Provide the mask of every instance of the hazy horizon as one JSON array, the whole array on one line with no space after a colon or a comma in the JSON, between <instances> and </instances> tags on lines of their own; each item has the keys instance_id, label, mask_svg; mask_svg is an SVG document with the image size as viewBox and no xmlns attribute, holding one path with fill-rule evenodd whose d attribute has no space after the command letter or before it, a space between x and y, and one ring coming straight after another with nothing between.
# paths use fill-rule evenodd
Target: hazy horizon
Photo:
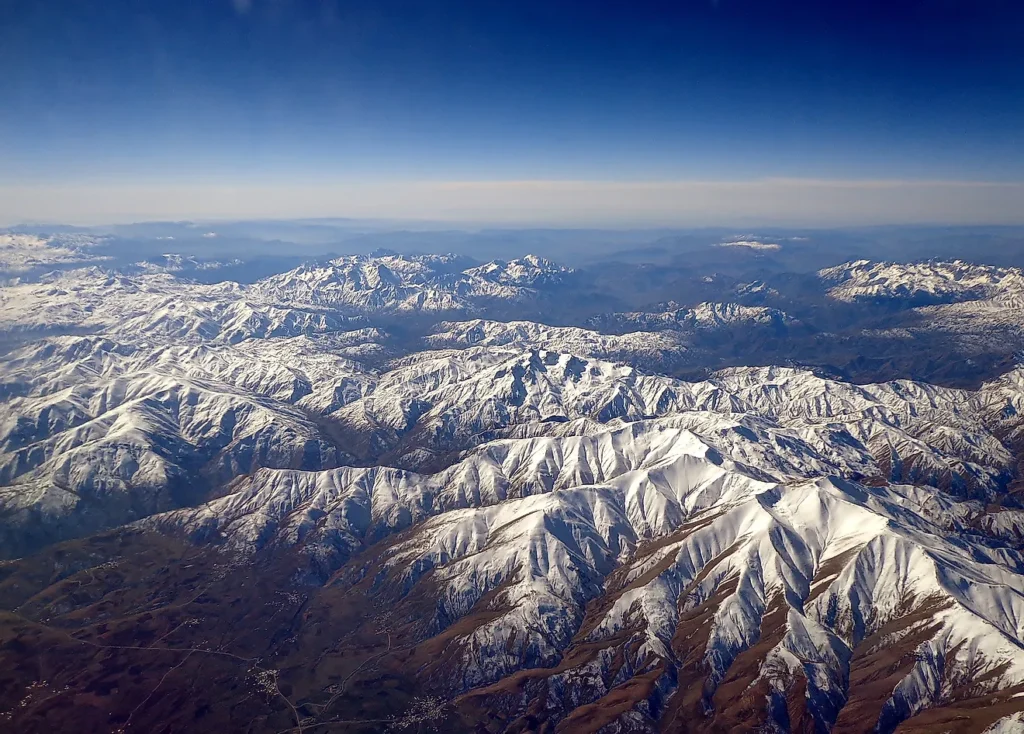
<instances>
[{"instance_id":1,"label":"hazy horizon","mask_svg":"<svg viewBox=\"0 0 1024 734\"><path fill-rule=\"evenodd\" d=\"M0 187L0 227L35 222L54 224L92 225L169 220L205 220L343 218L461 225L588 227L664 227L753 226L826 227L889 225L1024 225L1024 184L1011 182L764 179L755 181L551 181L403 182L290 186L256 185L69 185Z\"/></svg>"},{"instance_id":2,"label":"hazy horizon","mask_svg":"<svg viewBox=\"0 0 1024 734\"><path fill-rule=\"evenodd\" d=\"M36 220L83 223L158 219L339 216L585 226L944 224L1024 223L1024 57L1019 52L1024 8L995 0L911 3L715 0L672 3L516 3L446 0L414 7L398 2L230 0L74 0L5 5L0 12L0 93L0 223Z\"/></svg>"}]
</instances>

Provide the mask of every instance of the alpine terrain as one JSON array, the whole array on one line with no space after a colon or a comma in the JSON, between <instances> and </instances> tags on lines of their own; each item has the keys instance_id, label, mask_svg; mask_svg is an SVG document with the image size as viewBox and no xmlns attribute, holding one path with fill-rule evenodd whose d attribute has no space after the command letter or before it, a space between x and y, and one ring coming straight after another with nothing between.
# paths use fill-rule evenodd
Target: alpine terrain
<instances>
[{"instance_id":1,"label":"alpine terrain","mask_svg":"<svg viewBox=\"0 0 1024 734\"><path fill-rule=\"evenodd\" d=\"M374 253L330 257L235 282L245 260L206 260L186 252L135 261L98 234L11 231L0 236L4 277L0 306L0 729L22 732L376 732L843 732L991 734L1024 731L1024 271L957 260L832 262L819 271L794 268L788 258L810 238L734 236L658 268L613 255L571 268L534 255L483 262L461 255Z\"/></svg>"}]
</instances>

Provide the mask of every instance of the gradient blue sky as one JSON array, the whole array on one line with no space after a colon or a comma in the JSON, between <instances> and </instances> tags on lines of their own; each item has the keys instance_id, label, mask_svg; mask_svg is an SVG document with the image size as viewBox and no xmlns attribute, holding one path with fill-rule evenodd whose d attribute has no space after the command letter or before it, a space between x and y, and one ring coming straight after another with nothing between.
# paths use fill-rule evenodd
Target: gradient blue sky
<instances>
[{"instance_id":1,"label":"gradient blue sky","mask_svg":"<svg viewBox=\"0 0 1024 734\"><path fill-rule=\"evenodd\" d=\"M853 201L846 220L1024 221L1024 6L1013 0L846 1L726 0L631 2L240 0L8 0L0 3L0 196L0 220L170 216L355 215L559 220L558 211L541 212L534 201L515 197L524 182L578 182L579 211L567 220L671 221L675 205L663 196L659 208L645 207L644 187L658 181L675 191L707 181L719 187L718 198L679 223L739 219L752 212L727 185L748 186L795 180L875 187L900 183L946 194L887 214ZM422 186L451 192L450 183L488 182L493 199L466 211L463 196L422 197ZM780 219L843 222L843 206L823 218L802 193L779 205ZM596 208L583 202L596 184L633 192ZM338 192L304 204L294 191ZM970 181L970 202L949 191Z\"/></svg>"}]
</instances>

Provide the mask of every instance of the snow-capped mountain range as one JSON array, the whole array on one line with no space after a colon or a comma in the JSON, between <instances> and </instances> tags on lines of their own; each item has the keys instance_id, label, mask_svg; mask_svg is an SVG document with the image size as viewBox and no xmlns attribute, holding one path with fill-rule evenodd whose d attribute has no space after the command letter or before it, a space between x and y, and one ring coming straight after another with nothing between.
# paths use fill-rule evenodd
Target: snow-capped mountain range
<instances>
[{"instance_id":1,"label":"snow-capped mountain range","mask_svg":"<svg viewBox=\"0 0 1024 734\"><path fill-rule=\"evenodd\" d=\"M1024 273L1018 268L1006 268L955 261L950 262L934 261L909 264L860 260L821 270L818 275L830 286L829 295L837 300L854 301L861 299L902 299L920 303L946 303L975 300L1018 301L1024 293Z\"/></svg>"},{"instance_id":2,"label":"snow-capped mountain range","mask_svg":"<svg viewBox=\"0 0 1024 734\"><path fill-rule=\"evenodd\" d=\"M88 236L65 235L53 237L42 237L31 234L9 233L0 233L0 272L8 281L41 268L78 265L110 259L92 252L102 239Z\"/></svg>"},{"instance_id":3,"label":"snow-capped mountain range","mask_svg":"<svg viewBox=\"0 0 1024 734\"><path fill-rule=\"evenodd\" d=\"M700 330L715 329L732 326L752 326L781 328L796 322L793 318L780 309L756 306L746 306L734 303L720 303L704 302L692 308L679 308L658 312L633 312L602 315L591 319L591 323L598 327L633 328L647 331L667 329L684 330Z\"/></svg>"},{"instance_id":4,"label":"snow-capped mountain range","mask_svg":"<svg viewBox=\"0 0 1024 734\"><path fill-rule=\"evenodd\" d=\"M978 731L1014 731L1024 708L1024 511L1016 496L1024 434L1024 366L1013 367L969 390L904 379L854 384L799 365L744 364L685 379L671 371L713 348L707 333L780 339L806 325L782 308L702 301L686 307L594 314L570 326L487 318L491 307L523 305L566 289L582 274L535 256L480 265L454 256L346 256L252 282L199 284L166 272L119 272L90 267L19 281L0 291L0 327L14 341L0 359L0 550L7 559L114 528L169 537L240 563L290 569L280 583L373 599L387 611L388 649L432 651L406 673L416 686L470 716L487 710L494 731L915 731L920 722L966 717ZM971 338L951 314L982 307L1009 324L1023 303L1021 272L955 262L906 265L858 261L820 271L821 294L843 304L900 300L926 328ZM366 618L329 644L353 647L384 622ZM757 292L781 299L767 284Z\"/></svg>"},{"instance_id":5,"label":"snow-capped mountain range","mask_svg":"<svg viewBox=\"0 0 1024 734\"><path fill-rule=\"evenodd\" d=\"M489 303L514 302L535 297L539 286L553 287L572 271L535 256L467 268L464 261L453 256L427 256L407 257L387 255L379 257L356 256L340 258L321 265L306 266L247 285L228 282L205 285L174 277L170 272L127 274L95 267L52 273L34 282L19 283L4 289L0 303L0 329L79 329L111 331L137 339L153 336L206 340L215 337L232 343L251 337L280 336L337 331L348 325L351 316L397 312L439 313L469 311Z\"/></svg>"},{"instance_id":6,"label":"snow-capped mountain range","mask_svg":"<svg viewBox=\"0 0 1024 734\"><path fill-rule=\"evenodd\" d=\"M418 312L439 313L472 310L501 301L514 302L535 296L539 286L558 286L573 271L533 255L509 262L495 261L478 267L467 267L464 259L453 256L412 256L384 255L379 257L361 256L341 257L321 265L305 266L278 276L272 276L254 285L252 291L266 300L332 308L357 313L376 312Z\"/></svg>"},{"instance_id":7,"label":"snow-capped mountain range","mask_svg":"<svg viewBox=\"0 0 1024 734\"><path fill-rule=\"evenodd\" d=\"M901 338L906 334L941 335L962 346L968 352L986 349L1024 348L1024 272L1020 269L971 264L962 261L903 264L858 261L822 270L819 274L828 288L828 296L839 301L853 303L869 301L913 306L894 330L877 329L879 335Z\"/></svg>"}]
</instances>

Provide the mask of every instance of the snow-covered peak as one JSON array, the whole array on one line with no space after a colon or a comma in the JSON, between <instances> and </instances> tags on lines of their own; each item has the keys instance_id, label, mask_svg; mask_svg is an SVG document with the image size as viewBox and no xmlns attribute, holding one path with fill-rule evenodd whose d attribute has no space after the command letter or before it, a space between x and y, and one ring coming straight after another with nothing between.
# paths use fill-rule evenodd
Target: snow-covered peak
<instances>
[{"instance_id":1,"label":"snow-covered peak","mask_svg":"<svg viewBox=\"0 0 1024 734\"><path fill-rule=\"evenodd\" d=\"M465 274L472 278L480 278L503 284L527 287L536 287L540 285L550 285L558 283L567 275L573 272L571 269L561 266L545 258L530 254L521 258L509 261L493 261L479 267L466 270Z\"/></svg>"},{"instance_id":2,"label":"snow-covered peak","mask_svg":"<svg viewBox=\"0 0 1024 734\"><path fill-rule=\"evenodd\" d=\"M765 242L755 239L737 239L716 244L715 247L730 248L742 248L754 251L777 251L783 249L780 244L773 242Z\"/></svg>"},{"instance_id":3,"label":"snow-covered peak","mask_svg":"<svg viewBox=\"0 0 1024 734\"><path fill-rule=\"evenodd\" d=\"M134 268L143 273L186 273L216 270L241 265L243 261L237 258L226 261L217 260L201 259L194 255L184 255L176 253L165 253L161 257L135 263Z\"/></svg>"}]
</instances>

